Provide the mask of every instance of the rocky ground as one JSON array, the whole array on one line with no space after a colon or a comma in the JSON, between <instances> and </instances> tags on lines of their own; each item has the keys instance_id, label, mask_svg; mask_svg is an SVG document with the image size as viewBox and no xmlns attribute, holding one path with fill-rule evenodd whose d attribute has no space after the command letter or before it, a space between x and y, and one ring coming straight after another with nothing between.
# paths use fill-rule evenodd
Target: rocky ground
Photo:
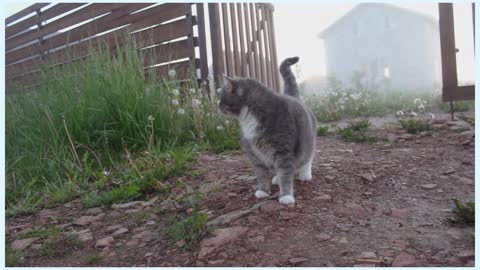
<instances>
[{"instance_id":1,"label":"rocky ground","mask_svg":"<svg viewBox=\"0 0 480 270\"><path fill-rule=\"evenodd\" d=\"M438 266L474 266L474 231L472 227L452 224L446 220L454 216L452 199L474 201L474 140L473 128L463 121L447 122L439 119L436 124L437 131L411 135L395 129L375 129L376 134L387 137L390 141L373 144L349 143L333 135L318 138L313 170L313 181L304 183L295 181L296 204L289 206L278 204L275 195L258 201L254 196L254 176L249 162L243 154L216 155L203 153L193 169L197 174L173 180L183 184L173 189L169 196L156 196L147 201L137 201L104 208L85 209L78 199L53 209L44 209L31 216L7 218L6 237L8 246L19 253L18 266ZM173 240L166 230L177 220L192 215L192 204L208 215L208 230L200 242L190 248L184 240Z\"/></svg>"}]
</instances>

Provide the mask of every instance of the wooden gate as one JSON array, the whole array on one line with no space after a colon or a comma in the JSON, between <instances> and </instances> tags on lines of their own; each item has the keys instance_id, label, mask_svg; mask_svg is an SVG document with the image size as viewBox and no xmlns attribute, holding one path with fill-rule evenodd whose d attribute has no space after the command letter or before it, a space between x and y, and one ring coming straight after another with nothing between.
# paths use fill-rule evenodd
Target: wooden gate
<instances>
[{"instance_id":1,"label":"wooden gate","mask_svg":"<svg viewBox=\"0 0 480 270\"><path fill-rule=\"evenodd\" d=\"M275 39L273 13L274 9L272 4L262 3L224 3L220 4L210 3L208 4L210 23L210 28L212 47L213 71L213 76L216 86L220 84L223 74L231 76L237 76L254 78L260 81L277 92L280 90L279 77Z\"/></svg>"},{"instance_id":2,"label":"wooden gate","mask_svg":"<svg viewBox=\"0 0 480 270\"><path fill-rule=\"evenodd\" d=\"M5 22L5 49L6 71L5 75L7 86L13 82L20 82L24 85L34 84L36 76L42 69L73 62L88 57L98 44L107 44L110 49L115 50L126 39L118 38L126 35L137 42L137 49L145 53L144 69L147 74L155 73L164 77L171 68L176 71L177 79L186 80L194 76L208 84L209 78L214 78L217 88L223 74L255 78L277 91L279 87L279 81L273 23L273 5L252 3L246 4L222 4L210 3L206 12L207 4L177 3L162 4L146 3L61 3L55 4L37 3L7 18ZM209 71L207 51L209 41L212 49L213 73ZM210 27L206 26L206 17L207 12L210 20ZM211 38L207 40L206 29L209 29Z\"/></svg>"}]
</instances>

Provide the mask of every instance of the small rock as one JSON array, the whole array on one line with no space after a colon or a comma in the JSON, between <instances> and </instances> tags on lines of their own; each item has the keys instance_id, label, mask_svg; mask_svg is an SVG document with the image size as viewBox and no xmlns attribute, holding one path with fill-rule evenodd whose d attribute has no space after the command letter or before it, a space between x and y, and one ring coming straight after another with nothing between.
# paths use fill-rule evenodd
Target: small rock
<instances>
[{"instance_id":1,"label":"small rock","mask_svg":"<svg viewBox=\"0 0 480 270\"><path fill-rule=\"evenodd\" d=\"M185 240L179 240L181 241L177 241L175 244L176 246L180 248L184 246L185 246L186 242Z\"/></svg>"},{"instance_id":2,"label":"small rock","mask_svg":"<svg viewBox=\"0 0 480 270\"><path fill-rule=\"evenodd\" d=\"M90 224L103 218L105 215L106 214L102 213L96 216L83 216L77 219L72 222L73 224L81 226L85 226Z\"/></svg>"},{"instance_id":3,"label":"small rock","mask_svg":"<svg viewBox=\"0 0 480 270\"><path fill-rule=\"evenodd\" d=\"M113 209L118 210L132 208L137 206L141 206L142 203L146 203L142 201L133 201L131 202L130 202L122 204L113 204L112 207Z\"/></svg>"},{"instance_id":4,"label":"small rock","mask_svg":"<svg viewBox=\"0 0 480 270\"><path fill-rule=\"evenodd\" d=\"M339 243L346 244L350 242L345 238L347 237L343 237L337 242Z\"/></svg>"},{"instance_id":5,"label":"small rock","mask_svg":"<svg viewBox=\"0 0 480 270\"><path fill-rule=\"evenodd\" d=\"M93 233L83 233L78 235L78 239L82 242L86 242L93 241L94 239L93 235L91 234Z\"/></svg>"},{"instance_id":6,"label":"small rock","mask_svg":"<svg viewBox=\"0 0 480 270\"><path fill-rule=\"evenodd\" d=\"M376 259L377 257L375 253L373 252L362 252L359 256L358 258L363 259Z\"/></svg>"},{"instance_id":7,"label":"small rock","mask_svg":"<svg viewBox=\"0 0 480 270\"><path fill-rule=\"evenodd\" d=\"M153 206L158 199L158 197L153 197L152 199L146 202L141 202L141 206L145 208L145 207L149 207Z\"/></svg>"},{"instance_id":8,"label":"small rock","mask_svg":"<svg viewBox=\"0 0 480 270\"><path fill-rule=\"evenodd\" d=\"M326 175L325 178L327 181L327 182L331 182L335 180L335 177L331 175Z\"/></svg>"},{"instance_id":9,"label":"small rock","mask_svg":"<svg viewBox=\"0 0 480 270\"><path fill-rule=\"evenodd\" d=\"M340 207L336 208L335 213L333 213L337 216L342 217L354 216L357 217L361 217L366 215L367 214L364 208L361 206L357 204L353 203L348 203L344 206L346 207Z\"/></svg>"},{"instance_id":10,"label":"small rock","mask_svg":"<svg viewBox=\"0 0 480 270\"><path fill-rule=\"evenodd\" d=\"M392 267L411 267L416 265L416 261L415 257L409 254L402 252L396 257L395 258L392 263Z\"/></svg>"},{"instance_id":11,"label":"small rock","mask_svg":"<svg viewBox=\"0 0 480 270\"><path fill-rule=\"evenodd\" d=\"M11 245L11 248L16 251L22 251L29 247L30 246L36 241L41 238L39 237L34 237L36 238L18 239L14 240Z\"/></svg>"},{"instance_id":12,"label":"small rock","mask_svg":"<svg viewBox=\"0 0 480 270\"><path fill-rule=\"evenodd\" d=\"M114 237L119 235L127 233L129 230L126 228L121 228L112 233L112 237L113 235Z\"/></svg>"},{"instance_id":13,"label":"small rock","mask_svg":"<svg viewBox=\"0 0 480 270\"><path fill-rule=\"evenodd\" d=\"M200 246L200 250L197 256L200 259L206 258L210 254L216 249L221 246L229 242L231 242L244 235L249 229L245 227L237 226L235 227L226 228L222 229L218 229L212 232L215 237L208 238L201 241Z\"/></svg>"},{"instance_id":14,"label":"small rock","mask_svg":"<svg viewBox=\"0 0 480 270\"><path fill-rule=\"evenodd\" d=\"M233 198L238 196L238 194L230 192L228 194L227 192L227 196L230 198Z\"/></svg>"},{"instance_id":15,"label":"small rock","mask_svg":"<svg viewBox=\"0 0 480 270\"><path fill-rule=\"evenodd\" d=\"M297 264L308 261L311 259L300 257L296 257L294 258L290 258L289 261L290 263L295 265L296 264Z\"/></svg>"},{"instance_id":16,"label":"small rock","mask_svg":"<svg viewBox=\"0 0 480 270\"><path fill-rule=\"evenodd\" d=\"M331 237L331 236L325 233L321 233L317 235L316 234L315 239L320 242L326 241L332 238Z\"/></svg>"},{"instance_id":17,"label":"small rock","mask_svg":"<svg viewBox=\"0 0 480 270\"><path fill-rule=\"evenodd\" d=\"M268 202L260 206L260 211L264 213L269 213L278 211L282 209L285 209L286 207L285 205L278 203L280 202L275 201L271 200L273 201L268 201Z\"/></svg>"},{"instance_id":18,"label":"small rock","mask_svg":"<svg viewBox=\"0 0 480 270\"><path fill-rule=\"evenodd\" d=\"M149 226L157 224L156 223L156 221L154 220L150 220L144 224L148 226Z\"/></svg>"},{"instance_id":19,"label":"small rock","mask_svg":"<svg viewBox=\"0 0 480 270\"><path fill-rule=\"evenodd\" d=\"M86 211L86 214L89 215L97 215L103 213L103 211L101 207L97 207L95 208L91 208Z\"/></svg>"},{"instance_id":20,"label":"small rock","mask_svg":"<svg viewBox=\"0 0 480 270\"><path fill-rule=\"evenodd\" d=\"M343 256L347 256L349 252L349 250L343 250L338 254L343 257Z\"/></svg>"},{"instance_id":21,"label":"small rock","mask_svg":"<svg viewBox=\"0 0 480 270\"><path fill-rule=\"evenodd\" d=\"M427 189L433 189L437 187L439 185L435 184L424 184L426 185L421 185L422 188Z\"/></svg>"},{"instance_id":22,"label":"small rock","mask_svg":"<svg viewBox=\"0 0 480 270\"><path fill-rule=\"evenodd\" d=\"M372 175L373 174L367 173L362 174L360 175L362 179L366 180L370 182L372 182L374 179Z\"/></svg>"},{"instance_id":23,"label":"small rock","mask_svg":"<svg viewBox=\"0 0 480 270\"><path fill-rule=\"evenodd\" d=\"M209 259L208 264L213 265L218 265L223 264L225 260L221 259L217 260L210 260Z\"/></svg>"},{"instance_id":24,"label":"small rock","mask_svg":"<svg viewBox=\"0 0 480 270\"><path fill-rule=\"evenodd\" d=\"M153 253L151 252L149 252L145 254L144 257L149 257L153 256Z\"/></svg>"},{"instance_id":25,"label":"small rock","mask_svg":"<svg viewBox=\"0 0 480 270\"><path fill-rule=\"evenodd\" d=\"M126 215L127 213L127 215L129 214L133 214L141 212L143 209L141 208L134 208L132 209L128 209L124 211Z\"/></svg>"},{"instance_id":26,"label":"small rock","mask_svg":"<svg viewBox=\"0 0 480 270\"><path fill-rule=\"evenodd\" d=\"M108 220L117 219L124 216L125 215L117 211L112 211L106 215L106 217Z\"/></svg>"},{"instance_id":27,"label":"small rock","mask_svg":"<svg viewBox=\"0 0 480 270\"><path fill-rule=\"evenodd\" d=\"M109 236L110 237L107 237L97 240L95 246L97 248L110 247L113 243L115 241L113 237Z\"/></svg>"},{"instance_id":28,"label":"small rock","mask_svg":"<svg viewBox=\"0 0 480 270\"><path fill-rule=\"evenodd\" d=\"M324 201L331 201L332 197L330 195L324 194L325 195L320 195L318 198L319 200Z\"/></svg>"},{"instance_id":29,"label":"small rock","mask_svg":"<svg viewBox=\"0 0 480 270\"><path fill-rule=\"evenodd\" d=\"M457 171L453 169L449 169L443 172L444 175L448 175L453 173Z\"/></svg>"},{"instance_id":30,"label":"small rock","mask_svg":"<svg viewBox=\"0 0 480 270\"><path fill-rule=\"evenodd\" d=\"M105 232L109 233L117 230L121 228L123 228L123 226L119 224L117 225L112 225L106 228L105 231Z\"/></svg>"},{"instance_id":31,"label":"small rock","mask_svg":"<svg viewBox=\"0 0 480 270\"><path fill-rule=\"evenodd\" d=\"M144 231L142 232L137 234L132 237L132 239L138 239L143 241L144 242L148 242L154 239L155 234L149 231Z\"/></svg>"},{"instance_id":32,"label":"small rock","mask_svg":"<svg viewBox=\"0 0 480 270\"><path fill-rule=\"evenodd\" d=\"M36 250L40 250L42 248L42 244L32 244L31 247L31 249Z\"/></svg>"}]
</instances>

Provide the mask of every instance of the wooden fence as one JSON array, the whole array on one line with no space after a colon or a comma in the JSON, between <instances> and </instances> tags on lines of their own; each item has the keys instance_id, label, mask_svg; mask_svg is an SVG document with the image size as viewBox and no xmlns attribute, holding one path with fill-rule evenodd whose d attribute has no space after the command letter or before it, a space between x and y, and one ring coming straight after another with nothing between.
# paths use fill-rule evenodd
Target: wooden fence
<instances>
[{"instance_id":1,"label":"wooden fence","mask_svg":"<svg viewBox=\"0 0 480 270\"><path fill-rule=\"evenodd\" d=\"M230 76L237 76L255 78L274 90L278 92L280 88L279 77L275 39L273 13L273 4L240 3L220 4L209 4L210 31L211 35L213 56L213 67L214 79L217 84L220 82L222 74L226 74Z\"/></svg>"},{"instance_id":2,"label":"wooden fence","mask_svg":"<svg viewBox=\"0 0 480 270\"><path fill-rule=\"evenodd\" d=\"M273 6L269 4L222 4L210 3L206 12L207 4L177 3L158 4L150 3L60 3L52 5L48 3L37 3L7 18L5 22L5 52L7 89L10 82L32 81L42 68L59 65L86 58L92 51L92 47L101 42L108 44L111 49L124 45L119 37L128 35L140 45L139 49L145 53L145 70L165 76L170 69L175 69L178 79L187 79L193 74L200 80L206 81L209 77L213 77L218 88L222 74L255 78L275 89L279 89L273 18ZM210 18L210 31L212 51L213 73L209 72L205 18L207 13Z\"/></svg>"}]
</instances>

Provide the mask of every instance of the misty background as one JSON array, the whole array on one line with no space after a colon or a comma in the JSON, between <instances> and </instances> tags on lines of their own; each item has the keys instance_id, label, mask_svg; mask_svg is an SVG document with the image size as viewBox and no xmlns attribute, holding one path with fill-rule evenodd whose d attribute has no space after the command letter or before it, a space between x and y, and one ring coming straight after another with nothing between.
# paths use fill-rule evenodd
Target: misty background
<instances>
[{"instance_id":1,"label":"misty background","mask_svg":"<svg viewBox=\"0 0 480 270\"><path fill-rule=\"evenodd\" d=\"M321 94L330 77L348 84L353 76L360 75L386 89L405 90L430 90L441 91L441 67L438 25L438 3L407 3L395 4L343 3L274 3L274 15L278 58L279 62L288 57L299 56L301 61L294 69L302 88L303 94ZM471 3L454 3L455 32L456 46L459 50L457 54L457 65L459 84L473 84L475 76ZM5 2L3 13L7 17L35 2ZM328 28L330 33L321 35Z\"/></svg>"}]
</instances>

